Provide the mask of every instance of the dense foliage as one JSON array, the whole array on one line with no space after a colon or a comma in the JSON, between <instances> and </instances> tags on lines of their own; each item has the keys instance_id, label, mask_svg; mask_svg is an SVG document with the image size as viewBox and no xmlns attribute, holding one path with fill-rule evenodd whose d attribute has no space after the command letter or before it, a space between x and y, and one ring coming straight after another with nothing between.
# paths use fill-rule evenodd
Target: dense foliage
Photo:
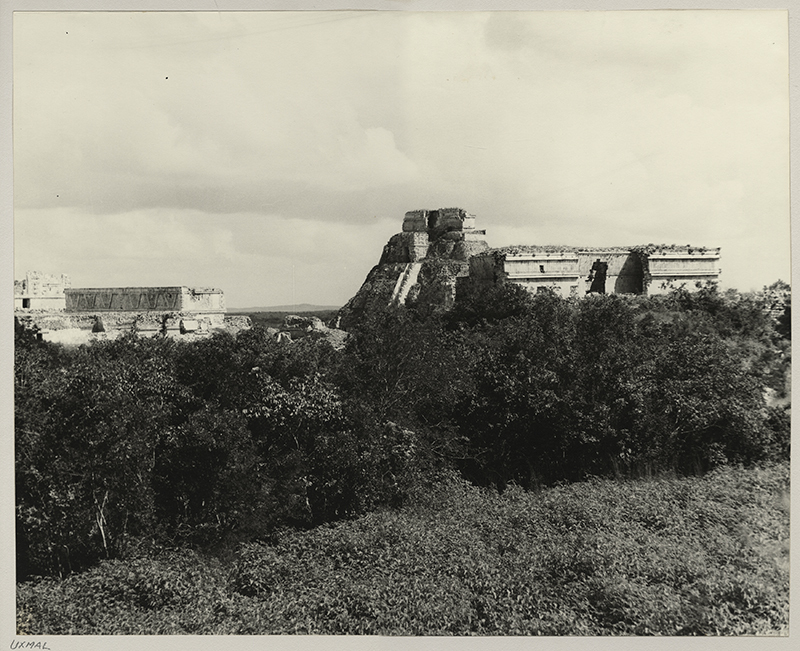
<instances>
[{"instance_id":1,"label":"dense foliage","mask_svg":"<svg viewBox=\"0 0 800 651\"><path fill-rule=\"evenodd\" d=\"M712 285L692 294L679 290L664 298L634 299L617 296L592 296L569 302L545 291L532 297L513 294L513 301L527 300L527 310L514 309L514 315L476 324L469 310L452 311L449 328L461 327L472 365L468 373L475 383L456 412L456 421L470 440L470 448L477 461L465 468L471 479L502 485L510 479L525 487L594 474L644 474L666 470L697 473L726 463L788 458L789 430L780 423L784 407L768 408L764 402L764 386L774 386L784 396L790 352L788 342L775 332L773 322L757 302L738 295L721 296ZM459 313L467 315L466 326L458 321Z\"/></svg>"},{"instance_id":2,"label":"dense foliage","mask_svg":"<svg viewBox=\"0 0 800 651\"><path fill-rule=\"evenodd\" d=\"M547 292L533 297L514 285L462 293L453 310L443 318L421 319L408 310L388 310L371 316L351 337L343 353L310 338L282 345L262 327L192 343L134 335L70 350L36 340L35 333L17 331L15 375L17 498L20 573L61 573L124 553L129 546L147 543L212 546L261 537L282 523L312 525L358 514L381 504L400 504L409 489L455 467L476 483L503 486L510 481L525 487L594 475L706 470L719 465L789 458L787 407L766 407L764 386L782 389L790 348L758 301L737 295L720 295L712 285L694 294L680 290L665 298L631 300L616 296L593 296L570 302Z\"/></svg>"},{"instance_id":3,"label":"dense foliage","mask_svg":"<svg viewBox=\"0 0 800 651\"><path fill-rule=\"evenodd\" d=\"M229 558L245 543L240 559L239 595L261 598L272 558L291 558L292 545L320 550L333 530L318 526L410 504L454 474L493 490L515 487L503 499L530 509L537 501L520 491L590 478L701 474L721 467L789 461L789 400L786 387L791 352L784 312L776 317L759 297L719 291L713 286L656 298L608 296L563 299L548 292L533 295L509 285L461 292L453 309L444 315L419 314L410 309L389 309L373 314L352 332L343 351L312 337L283 344L263 326L191 342L132 334L75 348L41 342L32 331L16 328L15 367L17 562L19 579L37 575L63 576L105 563L59 590L85 581L109 582L132 563L153 580L168 565L157 550L176 549L176 562L191 566L190 550ZM492 601L475 601L489 578L482 574L479 583L456 589L465 576L446 576L443 585L454 587L440 608L462 612L447 627L431 613L422 616L426 632L564 631L557 622L488 622L491 605L509 597L529 606L567 598L494 583ZM652 620L649 631L670 630L655 611L646 616L599 621L596 614L563 614L581 623L575 631L643 632L638 622ZM286 629L334 631L332 597L319 616L285 623ZM355 621L367 631L417 631L417 624L365 623L349 611L339 628L354 631ZM676 631L710 631L681 610ZM499 506L499 497L464 489L454 494ZM530 581L539 581L549 572L528 556ZM403 520L404 534L423 548L434 540L414 537L412 520ZM378 586L362 586L353 603L367 603ZM471 538L434 562L455 562ZM433 597L408 585L409 604ZM630 588L650 603L651 581ZM564 529L566 549L588 551ZM711 603L721 596L707 585L699 598ZM390 511L382 511L372 523L391 522ZM466 504L446 507L466 517ZM615 609L630 609L629 594ZM612 591L610 582L590 589Z\"/></svg>"},{"instance_id":4,"label":"dense foliage","mask_svg":"<svg viewBox=\"0 0 800 651\"><path fill-rule=\"evenodd\" d=\"M380 510L351 521L322 526L308 532L285 531L261 542L243 545L231 563L186 550L105 561L85 573L21 584L18 590L18 624L21 634L314 634L469 635L723 635L786 634L788 630L789 554L789 482L788 463L759 469L723 468L699 478L666 478L632 481L596 480L539 491L480 489L454 477L432 490L413 495L408 505L397 510Z\"/></svg>"}]
</instances>

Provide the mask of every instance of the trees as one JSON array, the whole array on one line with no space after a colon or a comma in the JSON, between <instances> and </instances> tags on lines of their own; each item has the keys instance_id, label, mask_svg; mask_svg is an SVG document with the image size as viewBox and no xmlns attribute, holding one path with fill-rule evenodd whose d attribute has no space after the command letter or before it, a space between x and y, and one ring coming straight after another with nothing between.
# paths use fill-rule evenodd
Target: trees
<instances>
[{"instance_id":1,"label":"trees","mask_svg":"<svg viewBox=\"0 0 800 651\"><path fill-rule=\"evenodd\" d=\"M636 420L633 440L635 461L654 469L667 468L688 472L703 470L730 462L751 462L763 457L764 428L763 423L763 388L754 377L742 371L742 358L716 334L675 329L650 347L647 362L637 367L635 379Z\"/></svg>"},{"instance_id":2,"label":"trees","mask_svg":"<svg viewBox=\"0 0 800 651\"><path fill-rule=\"evenodd\" d=\"M285 346L260 327L234 335L222 333L194 343L130 335L73 349L48 344L20 326L16 329L15 362L16 474L19 569L23 573L63 573L124 551L139 542L212 548L264 536L282 525L309 526L362 513L381 505L398 505L434 477L455 467L476 483L530 487L593 475L628 474L666 469L692 473L723 464L789 458L788 396L780 394L768 409L763 387L782 384L790 357L789 345L746 297L709 288L692 295L679 291L660 299L598 295L568 301L548 292L532 296L512 284L460 294L453 312L442 318L399 309L380 310L354 330L343 352L310 337Z\"/></svg>"},{"instance_id":3,"label":"trees","mask_svg":"<svg viewBox=\"0 0 800 651\"><path fill-rule=\"evenodd\" d=\"M159 441L152 470L152 487L157 527L166 540L175 543L205 546L214 545L229 536L238 537L244 529L249 535L263 533L267 516L260 461L244 417L238 412L205 407L187 416L186 422L166 429Z\"/></svg>"},{"instance_id":4,"label":"trees","mask_svg":"<svg viewBox=\"0 0 800 651\"><path fill-rule=\"evenodd\" d=\"M465 327L470 328L482 324L493 324L508 318L522 316L530 309L533 299L532 295L522 287L513 283L505 283L485 286L469 283L465 283L458 291L453 308L445 317L445 322L449 328Z\"/></svg>"},{"instance_id":5,"label":"trees","mask_svg":"<svg viewBox=\"0 0 800 651\"><path fill-rule=\"evenodd\" d=\"M576 306L575 321L575 337L572 343L572 360L575 382L571 395L576 416L577 445L570 455L574 463L588 473L601 475L616 471L627 462L630 455L632 431L636 417L634 396L637 390L635 376L637 367L643 362L643 347L640 335L636 328L634 311L630 301L620 296L588 296Z\"/></svg>"},{"instance_id":6,"label":"trees","mask_svg":"<svg viewBox=\"0 0 800 651\"><path fill-rule=\"evenodd\" d=\"M480 326L469 335L470 373L473 379L474 390L463 398L458 413L458 424L470 440L472 458L464 469L473 480L503 484L512 480L526 487L541 479L558 477L564 468L573 433L574 414L570 404L573 373L570 363L574 327L571 306L554 295L546 293L535 296L524 313Z\"/></svg>"},{"instance_id":7,"label":"trees","mask_svg":"<svg viewBox=\"0 0 800 651\"><path fill-rule=\"evenodd\" d=\"M407 310L388 308L375 313L352 332L330 378L340 393L353 435L359 442L363 463L360 471L363 490L369 494L365 503L397 503L413 485L450 466L464 454L464 438L455 425L462 395L469 393L472 379L468 371L468 343L461 335L446 331L438 317L421 318Z\"/></svg>"},{"instance_id":8,"label":"trees","mask_svg":"<svg viewBox=\"0 0 800 651\"><path fill-rule=\"evenodd\" d=\"M16 460L18 528L27 545L30 570L62 572L120 552L129 537L149 533L153 527L152 474L155 450L164 429L180 415L181 402L189 398L174 383L167 360L157 342L142 342L132 339L109 346L84 346L69 354L63 351L49 366L45 375L30 376L30 354L41 355L47 346L33 352L18 348L16 393L17 423Z\"/></svg>"},{"instance_id":9,"label":"trees","mask_svg":"<svg viewBox=\"0 0 800 651\"><path fill-rule=\"evenodd\" d=\"M436 317L422 321L406 310L388 308L372 315L352 333L332 379L348 399L361 401L378 423L391 420L411 426L434 425L447 419L467 378L464 372L465 342L459 337L445 331Z\"/></svg>"},{"instance_id":10,"label":"trees","mask_svg":"<svg viewBox=\"0 0 800 651\"><path fill-rule=\"evenodd\" d=\"M595 295L574 303L548 293L535 296L522 314L466 329L471 340L473 392L462 401L458 424L469 437L473 462L463 468L473 480L502 485L511 480L524 486L565 479L573 481L589 474L630 473L668 469L684 472L700 471L729 462L747 463L785 454L785 430L780 413L766 411L764 401L764 369L753 361L753 348L767 346L770 339L762 311L750 318L754 306L738 297L721 296L711 287L695 296L679 291L664 300L667 312L652 312L653 300Z\"/></svg>"}]
</instances>

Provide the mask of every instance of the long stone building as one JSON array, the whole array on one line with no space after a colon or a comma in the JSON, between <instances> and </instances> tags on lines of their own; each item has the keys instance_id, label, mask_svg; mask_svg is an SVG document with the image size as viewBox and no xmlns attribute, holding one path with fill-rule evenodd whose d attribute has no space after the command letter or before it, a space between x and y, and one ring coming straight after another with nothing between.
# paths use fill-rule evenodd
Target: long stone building
<instances>
[{"instance_id":1,"label":"long stone building","mask_svg":"<svg viewBox=\"0 0 800 651\"><path fill-rule=\"evenodd\" d=\"M68 276L53 276L36 272L28 272L24 281L15 281L15 315L21 324L37 327L44 338L51 340L69 339L73 342L87 340L89 333L117 333L134 328L142 332L156 332L178 334L207 334L220 329L236 330L250 325L248 317L227 317L223 291L216 288L196 288L184 286L138 287L71 288Z\"/></svg>"},{"instance_id":2,"label":"long stone building","mask_svg":"<svg viewBox=\"0 0 800 651\"><path fill-rule=\"evenodd\" d=\"M223 291L215 288L192 288L184 286L166 287L85 288L65 289L65 308L67 312L131 312L166 311L187 313L218 314L225 314L225 305Z\"/></svg>"},{"instance_id":3,"label":"long stone building","mask_svg":"<svg viewBox=\"0 0 800 651\"><path fill-rule=\"evenodd\" d=\"M717 281L719 277L720 248L665 245L648 245L627 247L602 247L517 246L490 250L470 258L470 279L477 283L514 282L533 292L546 288L565 296L579 296L590 293L639 294L652 295L663 294L675 287L682 286L691 291L707 280Z\"/></svg>"}]
</instances>

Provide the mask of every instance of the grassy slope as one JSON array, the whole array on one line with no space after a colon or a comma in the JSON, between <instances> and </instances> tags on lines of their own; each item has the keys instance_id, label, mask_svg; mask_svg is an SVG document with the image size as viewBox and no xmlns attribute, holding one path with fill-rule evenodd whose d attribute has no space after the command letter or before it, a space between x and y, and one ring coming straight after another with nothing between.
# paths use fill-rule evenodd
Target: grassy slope
<instances>
[{"instance_id":1,"label":"grassy slope","mask_svg":"<svg viewBox=\"0 0 800 651\"><path fill-rule=\"evenodd\" d=\"M199 558L189 551L173 552L156 559L114 561L61 582L50 580L22 584L18 589L19 632L39 634L179 633L248 634L282 633L413 634L543 634L554 635L643 634L787 634L789 600L789 465L760 469L724 469L701 478L644 480L635 482L593 481L530 494L513 488L500 495L455 480L425 492L405 509L371 514L357 520L281 536L271 545L252 544L242 548L234 564Z\"/></svg>"}]
</instances>

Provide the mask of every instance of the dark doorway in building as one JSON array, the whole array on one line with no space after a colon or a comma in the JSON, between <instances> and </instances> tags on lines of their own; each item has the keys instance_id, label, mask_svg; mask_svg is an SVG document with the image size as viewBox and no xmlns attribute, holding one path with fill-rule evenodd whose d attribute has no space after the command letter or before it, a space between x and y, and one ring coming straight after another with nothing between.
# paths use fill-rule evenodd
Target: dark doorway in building
<instances>
[{"instance_id":1,"label":"dark doorway in building","mask_svg":"<svg viewBox=\"0 0 800 651\"><path fill-rule=\"evenodd\" d=\"M428 216L427 225L428 229L435 229L438 224L439 214L439 210L430 210Z\"/></svg>"},{"instance_id":2,"label":"dark doorway in building","mask_svg":"<svg viewBox=\"0 0 800 651\"><path fill-rule=\"evenodd\" d=\"M30 298L23 298L22 301L22 308L25 309L29 309L30 307Z\"/></svg>"},{"instance_id":3,"label":"dark doorway in building","mask_svg":"<svg viewBox=\"0 0 800 651\"><path fill-rule=\"evenodd\" d=\"M614 293L623 294L643 294L643 266L641 260L638 255L631 253L625 260L614 285Z\"/></svg>"},{"instance_id":4,"label":"dark doorway in building","mask_svg":"<svg viewBox=\"0 0 800 651\"><path fill-rule=\"evenodd\" d=\"M605 294L605 285L607 273L608 263L597 259L593 264L590 272L589 279L591 283L590 288L587 293L596 293Z\"/></svg>"}]
</instances>

